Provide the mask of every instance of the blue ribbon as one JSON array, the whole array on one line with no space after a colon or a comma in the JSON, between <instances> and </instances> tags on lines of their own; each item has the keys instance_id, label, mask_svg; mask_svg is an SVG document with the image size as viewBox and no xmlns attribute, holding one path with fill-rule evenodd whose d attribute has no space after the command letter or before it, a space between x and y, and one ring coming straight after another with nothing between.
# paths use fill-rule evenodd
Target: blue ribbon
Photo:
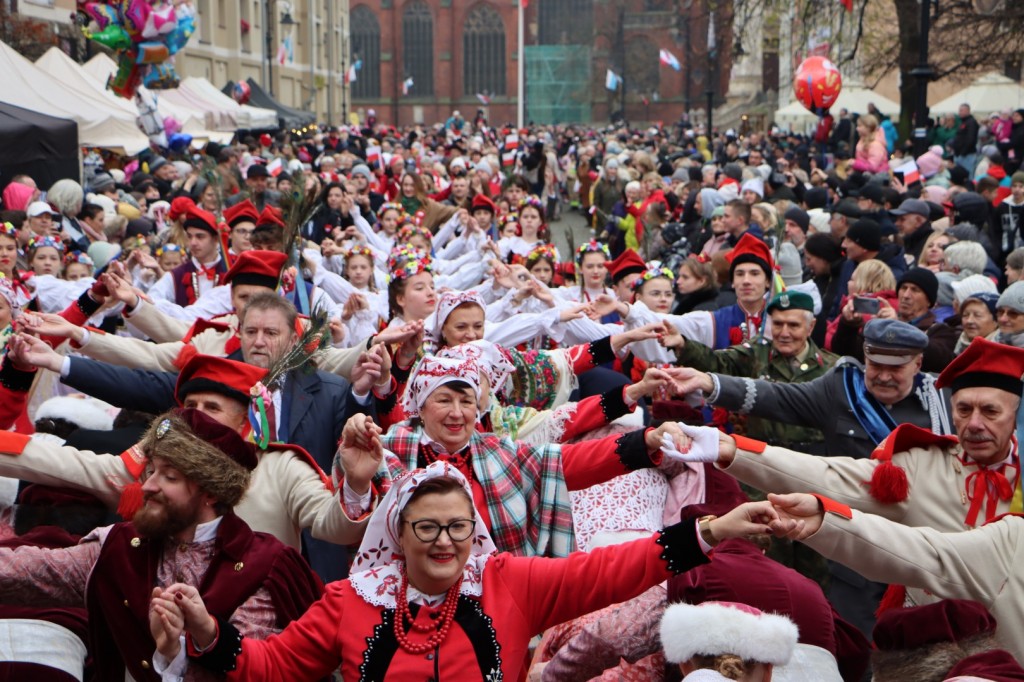
<instances>
[{"instance_id":1,"label":"blue ribbon","mask_svg":"<svg viewBox=\"0 0 1024 682\"><path fill-rule=\"evenodd\" d=\"M886 438L898 426L890 414L866 389L863 371L855 365L843 365L843 382L848 402L856 418L876 445Z\"/></svg>"}]
</instances>

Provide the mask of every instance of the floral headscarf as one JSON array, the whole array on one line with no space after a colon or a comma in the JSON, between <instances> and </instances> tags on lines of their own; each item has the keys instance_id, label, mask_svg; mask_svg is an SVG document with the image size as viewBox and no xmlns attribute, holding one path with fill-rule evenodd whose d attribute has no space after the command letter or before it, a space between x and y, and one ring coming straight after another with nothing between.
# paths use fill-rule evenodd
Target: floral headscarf
<instances>
[{"instance_id":1,"label":"floral headscarf","mask_svg":"<svg viewBox=\"0 0 1024 682\"><path fill-rule=\"evenodd\" d=\"M420 416L421 410L427 399L435 390L446 384L458 381L470 384L478 400L480 396L479 368L475 361L467 359L456 359L425 355L416 366L409 379L402 400L402 407L408 417Z\"/></svg>"},{"instance_id":2,"label":"floral headscarf","mask_svg":"<svg viewBox=\"0 0 1024 682\"><path fill-rule=\"evenodd\" d=\"M448 317L455 309L464 304L471 303L480 306L482 310L486 311L486 305L480 295L472 291L448 292L442 295L436 306L432 328L433 340L439 344L441 340L441 330Z\"/></svg>"},{"instance_id":3,"label":"floral headscarf","mask_svg":"<svg viewBox=\"0 0 1024 682\"><path fill-rule=\"evenodd\" d=\"M389 281L408 279L420 272L432 272L432 265L430 257L423 252L407 244L394 248L388 260Z\"/></svg>"},{"instance_id":4,"label":"floral headscarf","mask_svg":"<svg viewBox=\"0 0 1024 682\"><path fill-rule=\"evenodd\" d=\"M515 370L515 366L509 358L507 352L500 346L483 338L472 342L444 348L437 352L438 357L476 361L480 374L487 378L492 393L497 394L502 391L506 382Z\"/></svg>"}]
</instances>

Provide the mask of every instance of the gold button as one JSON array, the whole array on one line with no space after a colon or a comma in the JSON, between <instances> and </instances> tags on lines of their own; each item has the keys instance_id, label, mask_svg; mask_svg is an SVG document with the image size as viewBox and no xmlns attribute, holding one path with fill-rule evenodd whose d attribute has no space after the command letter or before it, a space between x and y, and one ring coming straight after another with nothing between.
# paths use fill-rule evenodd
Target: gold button
<instances>
[{"instance_id":1,"label":"gold button","mask_svg":"<svg viewBox=\"0 0 1024 682\"><path fill-rule=\"evenodd\" d=\"M125 607L129 607L129 602L126 598L123 603L123 604Z\"/></svg>"},{"instance_id":2,"label":"gold button","mask_svg":"<svg viewBox=\"0 0 1024 682\"><path fill-rule=\"evenodd\" d=\"M147 671L150 667L150 663L146 660L142 660L141 663L141 667Z\"/></svg>"},{"instance_id":3,"label":"gold button","mask_svg":"<svg viewBox=\"0 0 1024 682\"><path fill-rule=\"evenodd\" d=\"M139 537L135 537L130 541L130 545L134 548L138 548L141 544L141 541Z\"/></svg>"},{"instance_id":4,"label":"gold button","mask_svg":"<svg viewBox=\"0 0 1024 682\"><path fill-rule=\"evenodd\" d=\"M245 563L241 562L237 562L234 566L234 570L239 573L243 568Z\"/></svg>"}]
</instances>

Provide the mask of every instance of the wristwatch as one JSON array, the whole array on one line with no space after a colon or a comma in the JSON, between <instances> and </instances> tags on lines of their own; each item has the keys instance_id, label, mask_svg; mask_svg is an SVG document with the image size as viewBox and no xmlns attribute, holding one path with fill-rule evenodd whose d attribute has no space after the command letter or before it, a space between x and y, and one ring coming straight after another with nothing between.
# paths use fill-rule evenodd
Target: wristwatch
<instances>
[{"instance_id":1,"label":"wristwatch","mask_svg":"<svg viewBox=\"0 0 1024 682\"><path fill-rule=\"evenodd\" d=\"M698 526L701 539L708 545L713 547L717 545L717 541L713 535L710 526L710 522L718 518L716 515L706 515L698 519Z\"/></svg>"}]
</instances>

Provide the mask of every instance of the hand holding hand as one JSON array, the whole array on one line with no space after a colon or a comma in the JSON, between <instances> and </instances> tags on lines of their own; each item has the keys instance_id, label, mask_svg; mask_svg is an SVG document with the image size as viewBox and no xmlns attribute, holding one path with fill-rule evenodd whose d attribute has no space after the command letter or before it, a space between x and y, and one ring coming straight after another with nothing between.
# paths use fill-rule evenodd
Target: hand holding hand
<instances>
[{"instance_id":1,"label":"hand holding hand","mask_svg":"<svg viewBox=\"0 0 1024 682\"><path fill-rule=\"evenodd\" d=\"M345 480L355 494L364 495L369 489L372 478L377 471L383 459L383 447L380 437L383 431L368 415L358 414L350 418L343 429L334 464L334 474L338 481Z\"/></svg>"},{"instance_id":2,"label":"hand holding hand","mask_svg":"<svg viewBox=\"0 0 1024 682\"><path fill-rule=\"evenodd\" d=\"M161 599L170 600L177 606L184 618L184 630L191 636L196 647L203 649L207 648L213 643L217 633L216 621L208 612L201 596L195 587L181 583L175 583L162 592Z\"/></svg>"},{"instance_id":3,"label":"hand holding hand","mask_svg":"<svg viewBox=\"0 0 1024 682\"><path fill-rule=\"evenodd\" d=\"M686 436L686 443L677 445L676 440L670 433L664 433L661 450L666 457L686 462L713 463L718 460L719 452L719 431L716 427L700 426L692 426L678 421L677 425L681 433Z\"/></svg>"},{"instance_id":4,"label":"hand holding hand","mask_svg":"<svg viewBox=\"0 0 1024 682\"><path fill-rule=\"evenodd\" d=\"M791 521L781 519L778 511L768 501L743 503L726 514L710 522L709 527L712 535L717 543L725 539L740 538L746 538L751 536L764 535L792 530L794 525Z\"/></svg>"},{"instance_id":5,"label":"hand holding hand","mask_svg":"<svg viewBox=\"0 0 1024 682\"><path fill-rule=\"evenodd\" d=\"M152 592L149 610L149 620L150 630L156 644L157 651L167 659L173 659L178 655L180 648L180 638L184 631L185 617L172 595L168 598L163 598L164 590L159 587L155 587Z\"/></svg>"},{"instance_id":6,"label":"hand holding hand","mask_svg":"<svg viewBox=\"0 0 1024 682\"><path fill-rule=\"evenodd\" d=\"M817 532L820 528L824 519L824 511L820 501L812 495L803 493L793 493L784 495L768 494L768 500L774 507L779 517L779 523L774 525L773 530L777 537L785 537L795 540L802 540Z\"/></svg>"}]
</instances>

